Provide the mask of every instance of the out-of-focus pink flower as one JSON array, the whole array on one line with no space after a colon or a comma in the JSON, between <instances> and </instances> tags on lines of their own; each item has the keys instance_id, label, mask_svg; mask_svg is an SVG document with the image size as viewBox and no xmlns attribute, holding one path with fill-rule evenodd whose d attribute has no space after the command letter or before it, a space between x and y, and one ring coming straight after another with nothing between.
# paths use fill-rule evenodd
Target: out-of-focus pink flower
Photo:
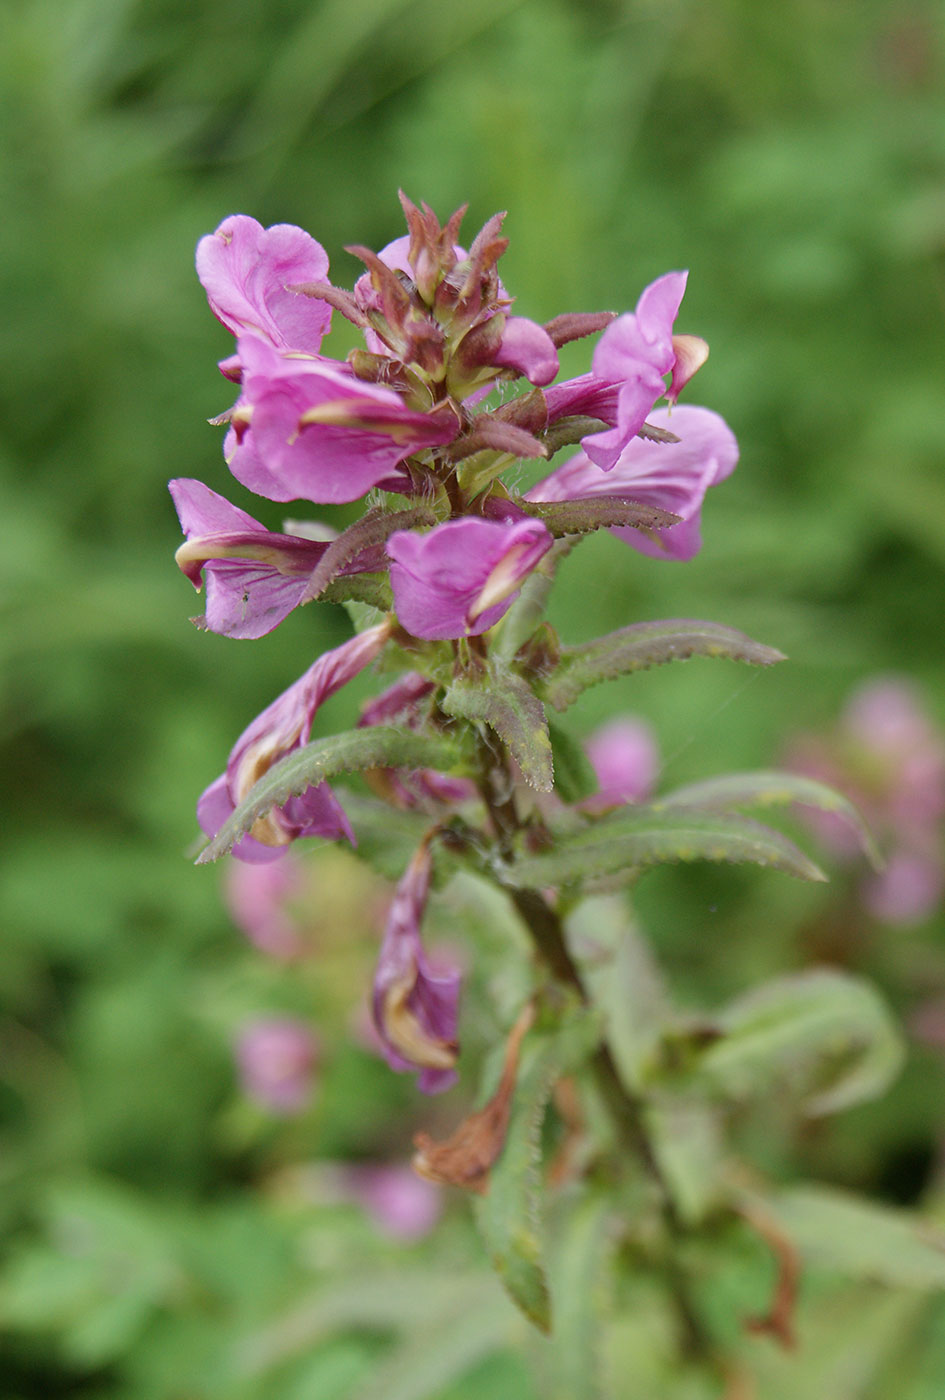
<instances>
[{"instance_id":1,"label":"out-of-focus pink flower","mask_svg":"<svg viewBox=\"0 0 945 1400\"><path fill-rule=\"evenodd\" d=\"M322 703L362 670L376 657L388 639L390 627L385 623L365 631L320 657L309 670L253 721L232 748L225 773L205 790L198 802L197 815L205 834L213 837L258 780L275 762L307 742L314 717ZM348 820L328 784L317 784L259 819L248 834L233 847L233 856L247 861L267 861L277 858L295 838L310 836L355 841Z\"/></svg>"},{"instance_id":2,"label":"out-of-focus pink flower","mask_svg":"<svg viewBox=\"0 0 945 1400\"><path fill-rule=\"evenodd\" d=\"M224 898L229 912L235 923L258 949L276 958L287 960L295 959L306 950L295 923L287 911L287 902L300 894L304 884L301 870L291 851L286 851L282 860L259 863L235 861L228 864L223 888Z\"/></svg>"},{"instance_id":3,"label":"out-of-focus pink flower","mask_svg":"<svg viewBox=\"0 0 945 1400\"><path fill-rule=\"evenodd\" d=\"M418 1086L422 1092L432 1094L448 1089L457 1080L454 1068L458 1054L457 1023L461 974L456 970L434 971L428 963L419 932L429 889L432 860L428 843L423 845L416 853L398 885L391 905L373 984L373 1017L388 1064L397 1071L421 1070Z\"/></svg>"},{"instance_id":4,"label":"out-of-focus pink flower","mask_svg":"<svg viewBox=\"0 0 945 1400\"><path fill-rule=\"evenodd\" d=\"M290 286L327 280L329 260L322 246L301 228L283 224L264 229L255 219L244 215L231 215L197 244L196 268L214 314L237 337L249 332L277 348L316 353L330 324L331 310L327 303L289 290Z\"/></svg>"},{"instance_id":5,"label":"out-of-focus pink flower","mask_svg":"<svg viewBox=\"0 0 945 1400\"><path fill-rule=\"evenodd\" d=\"M223 449L233 476L252 491L276 501L303 499L320 503L350 503L377 486L397 490L409 485L398 464L419 449L451 442L461 427L455 410L447 403L426 414L409 408L395 391L358 379L344 365L323 359L281 353L261 339L245 335L238 344L243 373L241 396L230 417L231 425Z\"/></svg>"},{"instance_id":6,"label":"out-of-focus pink flower","mask_svg":"<svg viewBox=\"0 0 945 1400\"><path fill-rule=\"evenodd\" d=\"M739 458L736 438L720 416L702 407L680 406L672 411L658 409L649 416L651 424L671 429L681 440L667 443L631 438L605 475L583 452L577 454L527 492L527 499L538 502L581 499L599 496L615 496L667 510L681 517L679 524L650 532L628 527L615 527L611 532L640 552L660 559L689 560L701 549L700 519L703 502L707 489L730 476Z\"/></svg>"},{"instance_id":7,"label":"out-of-focus pink flower","mask_svg":"<svg viewBox=\"0 0 945 1400\"><path fill-rule=\"evenodd\" d=\"M942 838L945 821L945 739L932 725L912 684L894 676L863 684L852 696L833 735L800 735L789 747L786 766L826 782L848 795L867 819L888 859L884 870L864 880L861 891L865 905L878 920L893 924L913 924L931 915L945 893L945 857ZM804 814L812 827L838 858L852 860L858 849L846 825L828 814L812 812Z\"/></svg>"},{"instance_id":8,"label":"out-of-focus pink flower","mask_svg":"<svg viewBox=\"0 0 945 1400\"><path fill-rule=\"evenodd\" d=\"M271 631L300 603L310 576L329 545L300 536L271 532L249 515L198 481L190 479L173 479L168 485L187 540L176 552L177 564L198 590L206 582L206 615L197 623L211 631L236 638L257 638ZM385 567L387 560L376 552L364 554L340 571L344 574Z\"/></svg>"},{"instance_id":9,"label":"out-of-focus pink flower","mask_svg":"<svg viewBox=\"0 0 945 1400\"><path fill-rule=\"evenodd\" d=\"M353 1164L344 1169L343 1183L354 1197L369 1213L386 1234L402 1240L418 1239L429 1233L443 1212L443 1194L438 1187L418 1176L409 1166L372 1164Z\"/></svg>"},{"instance_id":10,"label":"out-of-focus pink flower","mask_svg":"<svg viewBox=\"0 0 945 1400\"><path fill-rule=\"evenodd\" d=\"M584 744L599 783L599 791L581 804L584 810L594 812L629 803L645 801L650 795L659 771L659 754L651 727L640 719L623 717L606 724L594 732Z\"/></svg>"},{"instance_id":11,"label":"out-of-focus pink flower","mask_svg":"<svg viewBox=\"0 0 945 1400\"><path fill-rule=\"evenodd\" d=\"M316 1040L306 1024L293 1018L281 1017L255 1020L244 1026L239 1034L236 1047L236 1058L244 1091L269 1111L282 1115L293 1115L303 1110L311 1097L317 1054Z\"/></svg>"},{"instance_id":12,"label":"out-of-focus pink flower","mask_svg":"<svg viewBox=\"0 0 945 1400\"><path fill-rule=\"evenodd\" d=\"M416 638L442 639L481 634L494 625L510 606L524 580L552 544L552 537L541 522L530 519L511 524L469 516L439 525L423 535L406 531L395 532L387 542L387 551L392 561L390 575L398 621Z\"/></svg>"}]
</instances>

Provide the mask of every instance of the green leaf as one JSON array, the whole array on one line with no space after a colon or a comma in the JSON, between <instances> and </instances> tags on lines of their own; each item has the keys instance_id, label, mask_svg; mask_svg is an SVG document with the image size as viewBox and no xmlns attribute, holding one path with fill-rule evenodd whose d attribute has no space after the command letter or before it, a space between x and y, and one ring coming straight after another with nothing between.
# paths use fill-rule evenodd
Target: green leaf
<instances>
[{"instance_id":1,"label":"green leaf","mask_svg":"<svg viewBox=\"0 0 945 1400\"><path fill-rule=\"evenodd\" d=\"M904 1353L911 1360L923 1331L921 1312L928 1307L928 1295L849 1284L829 1290L822 1288L809 1301L802 1297L797 1316L798 1348L789 1352L772 1345L769 1337L746 1338L743 1343L747 1366L757 1388L755 1394L765 1400L797 1400L801 1397L828 1397L832 1400L865 1400L920 1400L904 1385L903 1370ZM896 1379L890 1390L876 1384L892 1365ZM921 1400L940 1400L941 1371L935 1387L923 1395Z\"/></svg>"},{"instance_id":2,"label":"green leaf","mask_svg":"<svg viewBox=\"0 0 945 1400\"><path fill-rule=\"evenodd\" d=\"M709 808L726 810L733 807L750 806L766 807L795 804L807 806L842 817L854 831L865 854L876 869L882 868L883 861L870 832L858 810L846 797L825 784L810 778L776 770L760 770L752 772L735 773L687 785L664 796L652 804L657 810L666 807Z\"/></svg>"},{"instance_id":3,"label":"green leaf","mask_svg":"<svg viewBox=\"0 0 945 1400\"><path fill-rule=\"evenodd\" d=\"M670 1020L672 1012L664 980L647 941L640 934L625 900L615 896L598 896L582 900L567 918L568 943L579 963L583 981L591 1001L604 1015L606 1036L622 1081L633 1092L638 1094L642 1086L645 1066L653 1060L664 1024Z\"/></svg>"},{"instance_id":4,"label":"green leaf","mask_svg":"<svg viewBox=\"0 0 945 1400\"><path fill-rule=\"evenodd\" d=\"M553 758L555 789L559 797L568 804L580 802L597 790L598 782L594 769L581 743L556 723L549 721L548 726Z\"/></svg>"},{"instance_id":5,"label":"green leaf","mask_svg":"<svg viewBox=\"0 0 945 1400\"><path fill-rule=\"evenodd\" d=\"M290 798L340 772L362 770L373 767L434 768L447 771L459 761L458 749L444 738L429 736L390 726L371 726L320 739L292 752L271 767L252 788L221 829L196 860L198 864L214 861L227 852L263 816L275 806L281 806Z\"/></svg>"},{"instance_id":6,"label":"green leaf","mask_svg":"<svg viewBox=\"0 0 945 1400\"><path fill-rule=\"evenodd\" d=\"M699 655L726 658L757 665L769 665L784 659L784 654L756 642L736 630L711 622L695 620L669 620L634 624L580 646L563 648L558 666L548 678L542 681L539 692L556 710L562 711L575 702L583 691L601 682L654 666Z\"/></svg>"},{"instance_id":7,"label":"green leaf","mask_svg":"<svg viewBox=\"0 0 945 1400\"><path fill-rule=\"evenodd\" d=\"M500 664L495 664L474 679L467 676L460 677L447 690L441 702L441 710L450 716L488 725L508 748L527 782L539 791L550 792L553 787L553 760L547 722L542 704L525 681Z\"/></svg>"},{"instance_id":8,"label":"green leaf","mask_svg":"<svg viewBox=\"0 0 945 1400\"><path fill-rule=\"evenodd\" d=\"M487 1357L501 1350L507 1341L510 1308L507 1301L492 1284L491 1293L481 1298L471 1298L459 1309L444 1310L441 1306L375 1366L367 1383L358 1387L351 1400L439 1400L445 1390Z\"/></svg>"},{"instance_id":9,"label":"green leaf","mask_svg":"<svg viewBox=\"0 0 945 1400\"><path fill-rule=\"evenodd\" d=\"M601 1395L601 1323L611 1304L612 1281L609 1277L610 1234L614 1213L613 1201L606 1196L595 1195L569 1209L553 1259L552 1280L554 1289L556 1323L548 1360L553 1369L546 1393L555 1400L597 1400Z\"/></svg>"},{"instance_id":10,"label":"green leaf","mask_svg":"<svg viewBox=\"0 0 945 1400\"><path fill-rule=\"evenodd\" d=\"M487 1274L440 1270L428 1263L422 1268L400 1262L395 1268L382 1264L369 1272L334 1276L329 1287L322 1288L281 1312L276 1320L243 1338L235 1358L240 1374L263 1375L336 1333L355 1329L373 1332L390 1330L409 1335L420 1333L429 1340L429 1327L437 1314L454 1317L483 1307L497 1298L493 1283ZM501 1309L508 1319L507 1304Z\"/></svg>"},{"instance_id":11,"label":"green leaf","mask_svg":"<svg viewBox=\"0 0 945 1400\"><path fill-rule=\"evenodd\" d=\"M825 1115L880 1095L900 1071L904 1055L901 1039L881 998L870 984L859 978L835 970L820 969L774 979L731 1003L714 1021L723 1034L700 1054L697 1073L737 1100L768 1093L781 1085L804 1098L804 1111L811 1116Z\"/></svg>"},{"instance_id":12,"label":"green leaf","mask_svg":"<svg viewBox=\"0 0 945 1400\"><path fill-rule=\"evenodd\" d=\"M776 869L805 880L822 881L827 878L792 841L779 832L737 814L681 809L657 810L649 806L633 806L603 817L579 831L561 836L552 852L521 856L507 868L506 882L525 888L542 888L612 877L624 882L633 880L643 868L659 864L703 860L719 862L749 862Z\"/></svg>"},{"instance_id":13,"label":"green leaf","mask_svg":"<svg viewBox=\"0 0 945 1400\"><path fill-rule=\"evenodd\" d=\"M387 574L382 573L361 573L341 576L326 587L320 595L320 601L343 604L359 603L377 612L381 621L392 608L392 595Z\"/></svg>"},{"instance_id":14,"label":"green leaf","mask_svg":"<svg viewBox=\"0 0 945 1400\"><path fill-rule=\"evenodd\" d=\"M382 609L367 602L351 598L344 599L343 605L357 633L361 633L384 622L386 613Z\"/></svg>"},{"instance_id":15,"label":"green leaf","mask_svg":"<svg viewBox=\"0 0 945 1400\"><path fill-rule=\"evenodd\" d=\"M795 1187L770 1195L750 1195L764 1212L773 1217L809 1264L865 1281L901 1287L924 1289L945 1289L945 1229L906 1211L880 1205L830 1187L813 1184Z\"/></svg>"},{"instance_id":16,"label":"green leaf","mask_svg":"<svg viewBox=\"0 0 945 1400\"><path fill-rule=\"evenodd\" d=\"M555 1034L532 1033L525 1040L524 1062L517 1080L504 1147L490 1174L488 1194L477 1205L477 1222L498 1275L514 1303L541 1332L551 1331L551 1304L542 1255L539 1215L542 1180L540 1169L540 1138L545 1109L552 1087L561 1074L573 1072L600 1041L599 1019L580 1008L569 1015Z\"/></svg>"},{"instance_id":17,"label":"green leaf","mask_svg":"<svg viewBox=\"0 0 945 1400\"><path fill-rule=\"evenodd\" d=\"M602 496L566 501L534 502L515 497L515 503L529 514L541 520L552 535L556 537L587 533L611 526L634 527L649 530L668 527L678 523L681 518L670 512L619 497Z\"/></svg>"},{"instance_id":18,"label":"green leaf","mask_svg":"<svg viewBox=\"0 0 945 1400\"><path fill-rule=\"evenodd\" d=\"M389 880L398 880L423 839L430 831L431 819L428 813L397 809L381 799L350 790L339 791L338 795L357 837L357 857ZM463 866L454 848L436 840L432 847L434 862L434 881L438 884Z\"/></svg>"},{"instance_id":19,"label":"green leaf","mask_svg":"<svg viewBox=\"0 0 945 1400\"><path fill-rule=\"evenodd\" d=\"M328 587L337 581L343 585L349 582L349 578L339 579L342 571L366 550L378 550L395 531L433 525L437 518L428 506L416 506L403 510L392 512L376 507L369 510L331 542L312 573L301 601L307 602L322 595Z\"/></svg>"}]
</instances>

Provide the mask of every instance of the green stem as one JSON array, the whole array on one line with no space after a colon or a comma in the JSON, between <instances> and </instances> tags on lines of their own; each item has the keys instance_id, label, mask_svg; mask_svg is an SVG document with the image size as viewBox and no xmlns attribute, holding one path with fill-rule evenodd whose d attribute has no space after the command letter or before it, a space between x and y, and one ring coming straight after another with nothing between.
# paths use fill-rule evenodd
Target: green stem
<instances>
[{"instance_id":1,"label":"green stem","mask_svg":"<svg viewBox=\"0 0 945 1400\"><path fill-rule=\"evenodd\" d=\"M597 1088L613 1122L618 1139L629 1155L639 1161L658 1193L668 1248L661 1264L677 1315L683 1354L692 1359L711 1359L714 1349L692 1302L689 1285L674 1251L686 1231L646 1127L645 1101L622 1081L608 1045L603 1041L593 1055L591 1067ZM506 892L530 934L535 948L553 979L575 991L586 1004L589 1000L581 975L567 947L562 920L538 891L506 887ZM480 789L495 828L501 859L510 860L519 824L506 757L484 737L480 743Z\"/></svg>"}]
</instances>

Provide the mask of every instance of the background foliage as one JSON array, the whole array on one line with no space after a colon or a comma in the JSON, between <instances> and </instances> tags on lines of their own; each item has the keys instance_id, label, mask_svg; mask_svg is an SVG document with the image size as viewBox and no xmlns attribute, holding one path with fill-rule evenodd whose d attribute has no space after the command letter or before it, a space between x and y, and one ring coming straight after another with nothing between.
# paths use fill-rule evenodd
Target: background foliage
<instances>
[{"instance_id":1,"label":"background foliage","mask_svg":"<svg viewBox=\"0 0 945 1400\"><path fill-rule=\"evenodd\" d=\"M707 336L713 353L691 396L725 415L742 444L739 472L706 506L704 552L688 566L655 566L609 537L584 544L563 566L551 617L569 643L639 618L698 615L723 621L788 652L791 662L768 673L694 663L592 691L573 721L580 735L617 710L647 715L659 731L668 784L774 761L791 731L829 726L856 680L891 669L916 676L943 723L941 638L945 519L940 375L945 253L944 20L932 0L698 5L680 0L482 0L470 7L425 0L199 0L6 0L1 55L0 256L3 770L7 785L0 982L0 1223L8 1241L0 1277L4 1397L267 1398L540 1396L566 1393L554 1353L522 1359L523 1330L480 1267L463 1202L452 1202L437 1238L406 1249L380 1236L360 1209L327 1202L319 1160L407 1157L413 1129L455 1121L475 1079L432 1106L366 1052L349 1029L369 974L384 886L359 886L347 857L320 858L312 962L287 975L248 948L220 904L217 873L189 865L194 801L247 721L348 627L326 604L303 610L251 647L192 630L193 595L169 558L180 537L164 482L196 475L249 509L204 421L229 403L213 362L230 349L192 275L193 244L231 211L306 226L328 249L336 282L357 275L344 242L381 246L400 231L397 186L445 214L468 198L473 229L498 207L510 210L503 276L525 316L633 305L642 285L669 267L692 269L681 328ZM692 867L657 872L640 889L639 914L683 1003L714 1007L770 974L828 960L870 973L902 1016L945 987L941 918L899 933L864 924L844 938L840 887L801 887L768 872ZM740 1125L742 1150L775 1178L800 1174L936 1207L943 1071L938 1055L913 1043L905 1072L885 1100L798 1136L756 1119ZM818 1313L815 1283L804 1371L770 1373L766 1395L933 1396L945 1373L945 1330L919 1293L838 1294ZM324 1046L320 1090L308 1114L285 1124L250 1106L235 1084L230 1041L248 1015L283 1010L313 1018ZM749 1312L771 1279L765 1254L746 1242L715 1275L715 1293ZM643 1291L609 1364L645 1378L651 1301ZM482 945L468 954L486 1006L501 923L468 896ZM320 712L317 733L346 724L363 682ZM496 1031L484 1010L464 1028L472 1056ZM907 1379L894 1348L917 1336Z\"/></svg>"}]
</instances>

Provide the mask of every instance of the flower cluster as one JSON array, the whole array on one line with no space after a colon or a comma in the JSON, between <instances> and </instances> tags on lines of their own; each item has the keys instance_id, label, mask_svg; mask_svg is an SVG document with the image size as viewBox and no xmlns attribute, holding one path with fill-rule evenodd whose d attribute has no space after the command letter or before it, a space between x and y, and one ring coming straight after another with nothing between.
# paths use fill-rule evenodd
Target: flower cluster
<instances>
[{"instance_id":1,"label":"flower cluster","mask_svg":"<svg viewBox=\"0 0 945 1400\"><path fill-rule=\"evenodd\" d=\"M219 368L239 388L235 403L222 416L225 464L238 482L266 501L335 504L365 500L365 514L339 536L320 524L291 522L276 532L198 481L179 479L169 485L186 539L176 554L180 569L207 598L200 626L236 638L259 638L315 597L366 604L374 609L371 624L318 660L243 732L222 774L202 795L197 811L203 831L214 837L272 767L307 744L317 711L326 699L385 652L385 666L407 672L366 711L361 725L415 731L448 723L438 701L448 677L487 672L488 634L497 636L531 575L551 576L555 541L605 528L646 556L687 560L700 548L700 512L707 489L730 475L738 458L735 440L722 418L704 408L674 405L709 351L702 339L674 331L687 273L670 271L644 290L632 312L564 313L543 326L516 314L496 267L508 241L501 235L502 214L489 219L466 249L459 241L463 209L441 225L431 210L401 197L408 233L380 251L349 249L366 267L349 291L332 284L325 249L302 229L232 215L197 245L197 270L214 314L235 338L235 349ZM373 1000L377 1033L393 1068L419 1068L424 1089L443 1088L454 1076L458 974L431 972L419 938L430 875L430 846L424 843L397 889L384 941ZM309 782L257 816L232 849L241 861L269 863L303 835L355 841L355 832L331 787ZM440 813L475 796L481 777L473 765L447 773L412 766L374 767L369 782L395 805ZM321 353L334 311L361 329L365 343L341 362ZM557 384L560 346L599 333L587 374ZM546 461L565 446L580 450L521 495L511 485L520 460ZM617 784L612 801L632 799L634 787ZM603 811L611 800L605 790L585 809Z\"/></svg>"}]
</instances>

